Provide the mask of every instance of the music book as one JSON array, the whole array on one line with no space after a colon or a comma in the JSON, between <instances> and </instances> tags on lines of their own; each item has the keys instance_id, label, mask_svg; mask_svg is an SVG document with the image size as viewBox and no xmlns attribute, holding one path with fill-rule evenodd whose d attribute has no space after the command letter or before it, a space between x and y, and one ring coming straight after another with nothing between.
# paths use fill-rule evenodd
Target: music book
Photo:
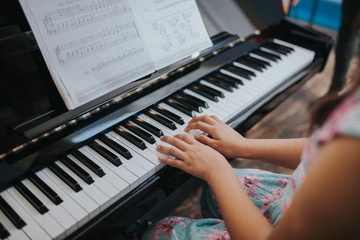
<instances>
[{"instance_id":1,"label":"music book","mask_svg":"<svg viewBox=\"0 0 360 240\"><path fill-rule=\"evenodd\" d=\"M212 43L207 32L197 6L195 0L53 0L49 1L41 0L19 0L25 13L56 86L68 109L73 109L153 72L210 47Z\"/></svg>"}]
</instances>

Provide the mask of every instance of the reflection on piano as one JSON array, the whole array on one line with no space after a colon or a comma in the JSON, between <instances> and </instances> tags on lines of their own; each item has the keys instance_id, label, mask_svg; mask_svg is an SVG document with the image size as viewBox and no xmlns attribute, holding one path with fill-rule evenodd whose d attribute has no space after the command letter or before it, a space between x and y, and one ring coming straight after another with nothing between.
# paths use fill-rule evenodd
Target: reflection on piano
<instances>
[{"instance_id":1,"label":"reflection on piano","mask_svg":"<svg viewBox=\"0 0 360 240\"><path fill-rule=\"evenodd\" d=\"M0 118L0 239L56 239L84 237L97 232L114 218L124 214L157 189L163 188L167 198L154 204L148 212L133 222L129 219L124 225L124 235L133 225L140 226L147 221L162 217L166 209L171 209L170 202L194 179L182 172L159 163L155 149L160 136L181 133L192 117L203 114L216 115L232 127L243 133L311 76L323 69L333 41L323 34L304 27L284 17L278 1L209 1L198 0L198 4L213 42L213 47L202 52L198 57L190 58L160 70L154 74L129 84L112 93L71 111L66 110L50 78L31 32L16 1L4 1L0 15L0 63L1 93ZM257 8L258 3L269 5Z\"/></svg>"}]
</instances>

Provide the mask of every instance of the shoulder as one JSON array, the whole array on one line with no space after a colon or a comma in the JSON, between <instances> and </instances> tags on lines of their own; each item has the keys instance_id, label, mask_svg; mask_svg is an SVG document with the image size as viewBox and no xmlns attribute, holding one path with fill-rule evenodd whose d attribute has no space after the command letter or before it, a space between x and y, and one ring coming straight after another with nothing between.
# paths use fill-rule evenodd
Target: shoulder
<instances>
[{"instance_id":1,"label":"shoulder","mask_svg":"<svg viewBox=\"0 0 360 240\"><path fill-rule=\"evenodd\" d=\"M331 140L335 137L340 136L349 136L357 138L360 138L360 87L357 90L353 92L342 101L332 112L327 120L322 127L319 132L319 138L320 142L326 142Z\"/></svg>"}]
</instances>

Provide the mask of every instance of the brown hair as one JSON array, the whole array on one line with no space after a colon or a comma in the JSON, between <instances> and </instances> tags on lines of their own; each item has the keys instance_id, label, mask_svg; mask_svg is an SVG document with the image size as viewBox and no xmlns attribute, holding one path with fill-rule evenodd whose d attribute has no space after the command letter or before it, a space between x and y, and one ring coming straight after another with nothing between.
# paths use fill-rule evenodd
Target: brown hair
<instances>
[{"instance_id":1,"label":"brown hair","mask_svg":"<svg viewBox=\"0 0 360 240\"><path fill-rule=\"evenodd\" d=\"M352 93L358 88L360 87L360 51L358 51L358 58L357 67L351 73L343 90L338 91L331 88L325 95L317 100L311 104L309 111L310 117L310 122L309 133L311 133L319 127L324 123L331 113L342 100Z\"/></svg>"}]
</instances>

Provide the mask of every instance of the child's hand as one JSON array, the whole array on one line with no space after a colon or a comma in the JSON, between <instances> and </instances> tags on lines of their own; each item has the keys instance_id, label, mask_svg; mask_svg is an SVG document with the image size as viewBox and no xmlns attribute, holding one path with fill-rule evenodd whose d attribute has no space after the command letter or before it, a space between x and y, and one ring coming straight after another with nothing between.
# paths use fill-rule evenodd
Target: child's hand
<instances>
[{"instance_id":1,"label":"child's hand","mask_svg":"<svg viewBox=\"0 0 360 240\"><path fill-rule=\"evenodd\" d=\"M205 116L196 117L191 120L188 124L184 131L189 131L193 129L198 129L210 135L211 138L207 136L203 135L195 135L195 139L207 145L221 153L227 157L237 157L239 151L242 144L246 139L233 129L228 126L215 116L203 115Z\"/></svg>"},{"instance_id":2,"label":"child's hand","mask_svg":"<svg viewBox=\"0 0 360 240\"><path fill-rule=\"evenodd\" d=\"M224 157L220 153L209 147L197 141L193 137L184 134L180 134L173 137L166 136L159 138L163 141L174 146L175 148L171 147L167 147L159 145L156 150L171 157L159 157L159 161L169 165L180 169L192 175L200 178L206 181L209 181L213 175L219 173L220 168L223 171L228 169L232 172L232 169L230 165ZM173 157L178 159L171 158Z\"/></svg>"}]
</instances>

